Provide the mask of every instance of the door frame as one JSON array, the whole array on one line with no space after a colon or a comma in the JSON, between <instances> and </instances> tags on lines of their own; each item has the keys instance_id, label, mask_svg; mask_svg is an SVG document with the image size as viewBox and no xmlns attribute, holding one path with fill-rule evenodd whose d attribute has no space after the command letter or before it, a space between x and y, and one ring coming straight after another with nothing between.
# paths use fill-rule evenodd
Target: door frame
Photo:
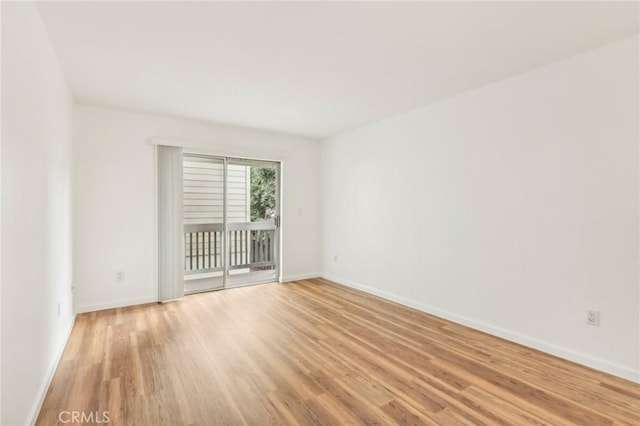
<instances>
[{"instance_id":1,"label":"door frame","mask_svg":"<svg viewBox=\"0 0 640 426\"><path fill-rule=\"evenodd\" d=\"M276 257L274 274L276 282L281 282L282 248L282 225L282 161L266 159L219 155L206 153L198 150L193 150L183 149L183 157L192 157L209 158L222 161L223 171L223 227L224 231L222 236L223 244L221 259L223 266L222 287L190 291L184 294L193 294L201 292L214 291L224 289L241 287L267 283L272 281L270 280L252 282L229 286L229 255L231 247L229 235L228 208L228 169L229 161L240 163L244 162L249 163L272 163L276 171L275 193L276 203L275 209L276 211L275 222L276 226L274 234L274 254ZM183 240L182 248L184 252L185 246ZM185 256L183 252L183 260Z\"/></svg>"}]
</instances>

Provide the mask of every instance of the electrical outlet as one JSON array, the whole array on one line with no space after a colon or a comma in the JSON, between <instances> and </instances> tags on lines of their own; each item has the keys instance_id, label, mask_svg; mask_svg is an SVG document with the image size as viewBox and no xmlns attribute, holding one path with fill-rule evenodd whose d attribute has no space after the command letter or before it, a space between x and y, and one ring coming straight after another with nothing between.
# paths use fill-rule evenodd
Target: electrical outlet
<instances>
[{"instance_id":1,"label":"electrical outlet","mask_svg":"<svg viewBox=\"0 0 640 426\"><path fill-rule=\"evenodd\" d=\"M121 282L125 280L125 275L124 271L120 271L116 272L116 281L117 281Z\"/></svg>"},{"instance_id":2,"label":"electrical outlet","mask_svg":"<svg viewBox=\"0 0 640 426\"><path fill-rule=\"evenodd\" d=\"M59 301L57 304L57 315L59 319L61 315L61 305Z\"/></svg>"},{"instance_id":3,"label":"electrical outlet","mask_svg":"<svg viewBox=\"0 0 640 426\"><path fill-rule=\"evenodd\" d=\"M588 310L587 313L586 320L587 324L595 326L599 326L600 324L600 312L592 310Z\"/></svg>"}]
</instances>

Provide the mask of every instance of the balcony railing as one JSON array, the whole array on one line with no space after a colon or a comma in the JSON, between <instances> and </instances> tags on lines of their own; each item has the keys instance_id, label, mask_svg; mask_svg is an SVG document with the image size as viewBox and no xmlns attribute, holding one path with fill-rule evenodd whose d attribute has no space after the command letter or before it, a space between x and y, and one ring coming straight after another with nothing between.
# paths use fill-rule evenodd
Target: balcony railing
<instances>
[{"instance_id":1,"label":"balcony railing","mask_svg":"<svg viewBox=\"0 0 640 426\"><path fill-rule=\"evenodd\" d=\"M275 269L276 226L270 222L244 222L242 223L229 223L228 228L228 265L229 270L235 270L246 269L250 271ZM217 223L215 224L194 224L184 225L185 261L185 275L210 273L224 270L224 224Z\"/></svg>"}]
</instances>

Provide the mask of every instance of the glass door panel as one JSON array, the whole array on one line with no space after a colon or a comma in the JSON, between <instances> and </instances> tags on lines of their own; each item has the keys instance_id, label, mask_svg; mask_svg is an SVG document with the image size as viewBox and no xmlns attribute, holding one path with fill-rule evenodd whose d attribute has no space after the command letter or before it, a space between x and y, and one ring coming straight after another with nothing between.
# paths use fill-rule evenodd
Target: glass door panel
<instances>
[{"instance_id":1,"label":"glass door panel","mask_svg":"<svg viewBox=\"0 0 640 426\"><path fill-rule=\"evenodd\" d=\"M279 228L280 170L279 163L238 159L228 159L227 174L227 192L228 268L227 287L263 282L276 281L279 275Z\"/></svg>"},{"instance_id":2,"label":"glass door panel","mask_svg":"<svg viewBox=\"0 0 640 426\"><path fill-rule=\"evenodd\" d=\"M184 228L184 264L185 294L224 288L225 254L225 227L224 212L225 194L224 181L225 159L213 157L185 154L183 158L183 206Z\"/></svg>"}]
</instances>

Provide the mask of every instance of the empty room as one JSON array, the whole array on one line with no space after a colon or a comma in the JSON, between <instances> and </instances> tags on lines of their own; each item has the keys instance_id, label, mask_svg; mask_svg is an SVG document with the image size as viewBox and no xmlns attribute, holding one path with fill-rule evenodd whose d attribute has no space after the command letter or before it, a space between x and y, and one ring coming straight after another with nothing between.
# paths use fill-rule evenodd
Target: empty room
<instances>
[{"instance_id":1,"label":"empty room","mask_svg":"<svg viewBox=\"0 0 640 426\"><path fill-rule=\"evenodd\" d=\"M245 2L135 1L1 1L0 425L99 425L640 425L640 1Z\"/></svg>"}]
</instances>

